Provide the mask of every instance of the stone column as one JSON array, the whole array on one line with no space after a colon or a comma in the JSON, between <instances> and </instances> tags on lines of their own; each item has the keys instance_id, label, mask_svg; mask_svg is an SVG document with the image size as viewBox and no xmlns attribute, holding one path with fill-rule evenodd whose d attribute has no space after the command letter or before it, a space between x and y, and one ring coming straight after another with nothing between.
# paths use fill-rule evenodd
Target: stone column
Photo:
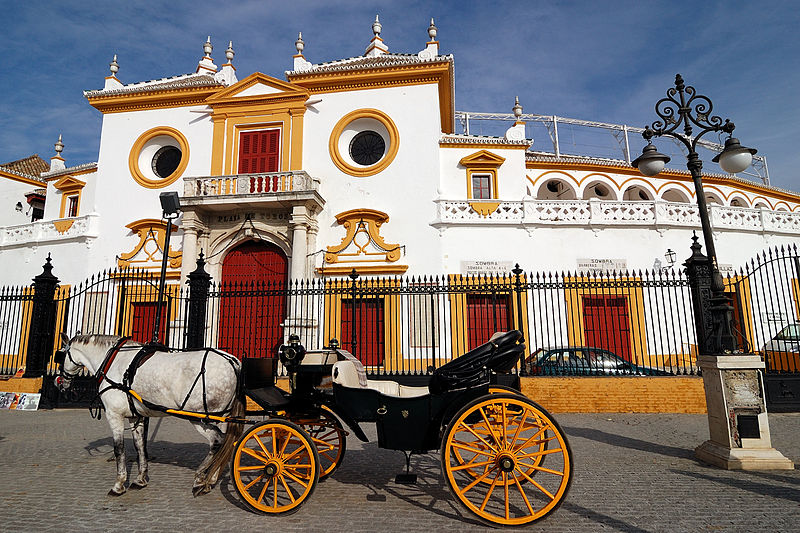
<instances>
[{"instance_id":1,"label":"stone column","mask_svg":"<svg viewBox=\"0 0 800 533\"><path fill-rule=\"evenodd\" d=\"M198 253L198 237L202 227L201 221L195 212L189 211L184 213L181 225L183 232L182 252L181 275L181 283L186 280L189 273L193 271L196 266L196 262Z\"/></svg>"},{"instance_id":2,"label":"stone column","mask_svg":"<svg viewBox=\"0 0 800 533\"><path fill-rule=\"evenodd\" d=\"M293 207L290 223L292 230L292 254L290 276L292 282L304 279L308 277L307 271L307 256L308 252L307 235L308 229L311 223L306 206L302 205L297 205Z\"/></svg>"}]
</instances>

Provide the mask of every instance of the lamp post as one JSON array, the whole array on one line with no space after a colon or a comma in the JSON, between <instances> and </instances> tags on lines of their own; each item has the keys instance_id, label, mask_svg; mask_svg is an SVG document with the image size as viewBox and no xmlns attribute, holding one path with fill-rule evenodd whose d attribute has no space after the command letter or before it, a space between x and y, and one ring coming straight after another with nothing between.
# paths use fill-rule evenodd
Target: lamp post
<instances>
[{"instance_id":1,"label":"lamp post","mask_svg":"<svg viewBox=\"0 0 800 533\"><path fill-rule=\"evenodd\" d=\"M717 258L702 180L702 163L696 150L698 141L708 132L721 132L729 135L724 150L711 160L719 163L723 170L729 173L741 172L749 167L757 150L741 146L738 140L730 136L735 128L734 123L711 114L713 105L709 98L697 94L694 87L685 85L681 75L677 74L675 78L675 87L668 89L667 96L656 103L655 110L660 119L645 127L642 135L648 143L644 148L641 156L630 163L646 176L656 176L671 158L658 152L650 139L660 136L670 136L681 142L688 149L687 166L693 180L704 242L711 272L711 291L710 306L711 324L703 328L705 338L698 339L702 353L732 353L738 348L731 327L732 308L724 290L724 284L718 268Z\"/></svg>"},{"instance_id":2,"label":"lamp post","mask_svg":"<svg viewBox=\"0 0 800 533\"><path fill-rule=\"evenodd\" d=\"M161 312L163 307L167 263L169 252L172 221L179 216L180 208L180 202L177 192L171 191L169 192L162 192L159 197L163 213L163 217L167 222L164 245L162 252L162 260L159 283L157 304L152 342L156 344L160 342L159 335L160 337Z\"/></svg>"},{"instance_id":3,"label":"lamp post","mask_svg":"<svg viewBox=\"0 0 800 533\"><path fill-rule=\"evenodd\" d=\"M693 87L685 85L679 73L675 79L675 87L668 89L667 96L656 103L655 110L660 119L644 129L643 136L647 142L641 156L631 163L645 176L656 176L671 158L658 152L650 140L654 137L669 136L681 141L688 150L687 162L694 184L707 259L699 254L699 245L695 242L692 256L686 263L689 274L696 278L692 286L692 297L695 302L699 351L698 364L702 372L708 417L710 438L695 449L695 455L702 461L728 469L793 469L795 464L772 447L761 375L764 364L758 354L735 353L737 346L731 330L731 308L719 269L702 181L702 163L696 150L699 139L708 132L721 132L729 135L723 151L713 159L726 173L742 172L750 165L755 149L745 148L731 135L735 127L733 123L711 114L713 106L709 98L697 94ZM711 297L706 301L704 294L710 284ZM699 272L705 275L701 287Z\"/></svg>"}]
</instances>

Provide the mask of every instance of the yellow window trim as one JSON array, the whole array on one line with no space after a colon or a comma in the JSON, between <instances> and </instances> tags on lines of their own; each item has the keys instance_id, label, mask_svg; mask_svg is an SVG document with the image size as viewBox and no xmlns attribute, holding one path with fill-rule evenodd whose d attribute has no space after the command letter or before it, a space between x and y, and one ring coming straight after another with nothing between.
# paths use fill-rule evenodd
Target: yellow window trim
<instances>
[{"instance_id":1,"label":"yellow window trim","mask_svg":"<svg viewBox=\"0 0 800 533\"><path fill-rule=\"evenodd\" d=\"M82 181L78 180L71 176L66 176L57 181L54 185L54 189L61 191L60 213L58 218L64 218L66 213L69 200L72 197L77 197L76 217L80 212L81 192L86 183ZM68 227L62 231L56 228L61 234L68 229Z\"/></svg>"},{"instance_id":2,"label":"yellow window trim","mask_svg":"<svg viewBox=\"0 0 800 533\"><path fill-rule=\"evenodd\" d=\"M397 127L389 116L385 113L376 109L360 109L351 112L342 117L334 127L329 139L329 150L332 161L339 169L347 174L358 177L367 177L377 174L387 168L393 161L398 151L399 145L399 135ZM389 134L389 149L382 159L373 165L365 167L361 167L350 164L344 158L338 148L340 137L346 127L352 122L362 118L370 118L378 121L386 128Z\"/></svg>"},{"instance_id":3,"label":"yellow window trim","mask_svg":"<svg viewBox=\"0 0 800 533\"><path fill-rule=\"evenodd\" d=\"M166 223L158 219L142 219L130 223L125 226L138 236L139 241L131 251L119 254L117 263L119 268L141 268L147 270L160 270L161 262L163 256L155 257L157 251L163 251L166 238ZM179 269L182 263L182 251L174 251L170 245L168 252L168 268ZM153 242L158 249L154 251L146 250L147 242ZM172 225L173 231L177 230L177 226ZM141 253L143 258L136 259Z\"/></svg>"},{"instance_id":4,"label":"yellow window trim","mask_svg":"<svg viewBox=\"0 0 800 533\"><path fill-rule=\"evenodd\" d=\"M325 262L331 264L344 261L375 261L396 262L401 256L400 245L386 243L380 232L380 227L390 219L386 213L371 209L354 209L337 214L336 221L346 229L346 235L338 245L328 246L325 256ZM354 241L359 234L365 234L368 240L365 244L359 244ZM366 247L371 243L384 251L378 252L367 252ZM357 252L345 253L345 250L352 245L356 246Z\"/></svg>"},{"instance_id":5,"label":"yellow window trim","mask_svg":"<svg viewBox=\"0 0 800 533\"><path fill-rule=\"evenodd\" d=\"M467 288L474 287L474 290L468 290L452 292L448 295L450 310L452 357L457 357L467 352L469 344L469 329L467 309L467 294L496 294L508 296L510 303L508 310L510 320L512 327L523 332L524 339L530 343L528 320L528 291L523 291L519 296L519 302L514 288L515 276L470 276L459 274L450 274L447 282L452 286L460 288ZM520 278L521 283L527 283L527 277L523 273ZM528 345L528 353L532 352L535 348ZM519 323L520 311L522 315L522 324ZM488 290L493 287L497 287L496 291Z\"/></svg>"},{"instance_id":6,"label":"yellow window trim","mask_svg":"<svg viewBox=\"0 0 800 533\"><path fill-rule=\"evenodd\" d=\"M165 187L175 182L183 173L188 165L189 157L189 145L187 139L181 132L174 128L165 126L159 126L146 131L135 141L129 155L128 163L131 174L135 181L145 188L156 189ZM147 142L156 137L163 135L170 136L178 142L181 152L181 159L179 164L175 171L164 179L152 179L145 176L141 171L139 167L139 159L141 151Z\"/></svg>"}]
</instances>

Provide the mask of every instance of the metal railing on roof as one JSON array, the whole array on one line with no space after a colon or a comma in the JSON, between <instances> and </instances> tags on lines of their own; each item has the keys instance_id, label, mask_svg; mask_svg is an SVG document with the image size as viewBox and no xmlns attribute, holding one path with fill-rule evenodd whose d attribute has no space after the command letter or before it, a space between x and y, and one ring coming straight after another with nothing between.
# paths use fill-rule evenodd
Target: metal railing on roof
<instances>
[{"instance_id":1,"label":"metal railing on roof","mask_svg":"<svg viewBox=\"0 0 800 533\"><path fill-rule=\"evenodd\" d=\"M638 139L644 128L562 117L554 115L522 114L519 118L511 113L491 113L455 111L456 119L461 123L464 134L470 135L470 121L489 121L512 122L520 120L530 123L540 124L546 128L553 147L553 153L557 158L567 154L563 153L561 138L559 134L559 125L567 125L580 128L597 129L609 131L617 142L616 153L622 155L621 159L629 164L636 155L631 155L629 132L636 134ZM766 155L754 155L752 167L741 174L754 178L766 185L770 185ZM721 152L725 146L702 138L697 145L715 153ZM598 148L586 143L582 148L586 150L585 153L568 155L598 156L598 153L591 153L592 148ZM673 144L683 153L684 147L673 139L667 137L663 138Z\"/></svg>"}]
</instances>

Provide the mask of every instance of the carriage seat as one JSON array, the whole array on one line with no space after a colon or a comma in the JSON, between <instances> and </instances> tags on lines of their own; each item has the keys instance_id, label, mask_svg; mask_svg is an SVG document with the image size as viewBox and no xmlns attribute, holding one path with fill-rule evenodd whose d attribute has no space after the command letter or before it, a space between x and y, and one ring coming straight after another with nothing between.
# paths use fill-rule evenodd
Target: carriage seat
<instances>
[{"instance_id":1,"label":"carriage seat","mask_svg":"<svg viewBox=\"0 0 800 533\"><path fill-rule=\"evenodd\" d=\"M401 385L395 381L377 380L372 380L364 379L364 373L363 364L359 361L355 360L345 360L334 363L332 371L332 375L333 383L352 389L374 390L383 395L400 398L410 398L423 396L429 394L428 387L414 387Z\"/></svg>"}]
</instances>

